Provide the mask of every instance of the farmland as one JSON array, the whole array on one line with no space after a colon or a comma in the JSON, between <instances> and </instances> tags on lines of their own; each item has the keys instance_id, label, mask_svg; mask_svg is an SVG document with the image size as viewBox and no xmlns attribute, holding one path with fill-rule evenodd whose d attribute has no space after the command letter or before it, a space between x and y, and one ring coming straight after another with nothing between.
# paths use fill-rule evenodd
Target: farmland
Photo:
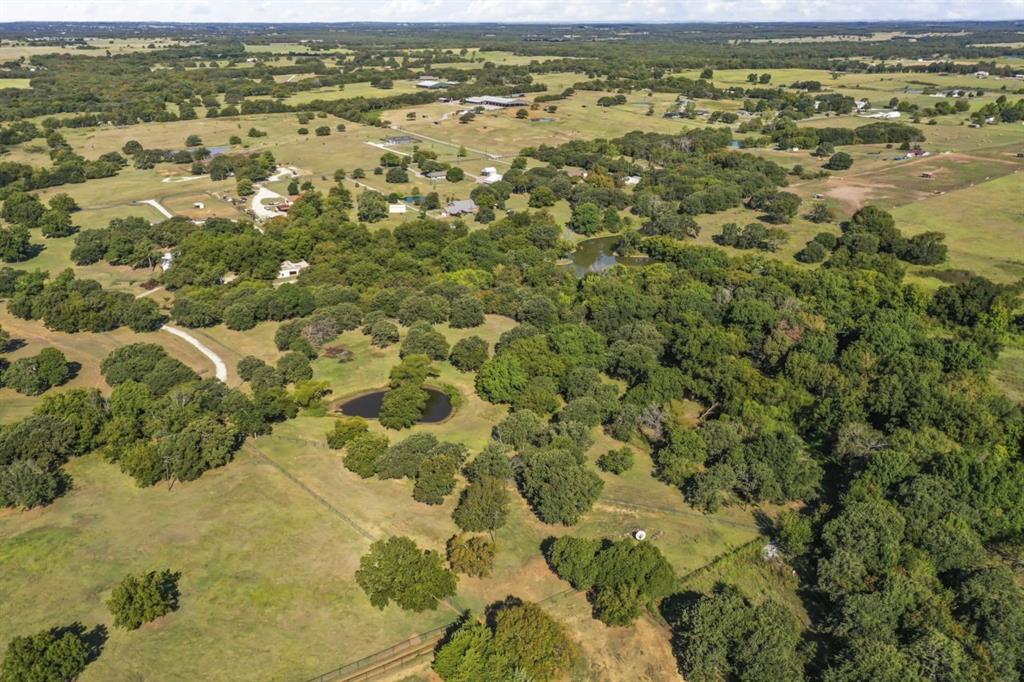
<instances>
[{"instance_id":1,"label":"farmland","mask_svg":"<svg viewBox=\"0 0 1024 682\"><path fill-rule=\"evenodd\" d=\"M1002 24L923 33L856 26L680 27L557 27L439 26L420 33L390 25L283 25L104 28L56 40L0 26L0 135L0 644L74 623L104 628L103 643L76 677L83 681L157 679L307 679L465 618L467 629L506 597L534 603L565 630L559 649L580 651L547 680L762 679L744 652L764 641L777 679L873 679L858 599L890 600L898 588L930 606L877 614L877 635L905 671L918 671L928 651L954 650L964 680L1024 662L1000 626L978 620L1018 612L1024 380L1024 81L1013 72L1024 57ZM391 565L386 588L364 579L378 540L408 538L459 579L411 609L396 585L420 566ZM124 628L107 603L121 579L162 568L176 573L181 602L135 629ZM36 390L25 380L46 348L61 352L67 375ZM494 545L485 571L466 570L448 543L468 537ZM449 633L437 653L395 670L394 679L438 680ZM374 415L340 420L342 405L376 391L385 395ZM458 514L484 484L501 489L487 503L486 524ZM609 245L591 271L573 260L575 246L596 236ZM483 661L494 680L512 675L494 652L482 649L456 658ZM447 399L447 413L432 422L419 399L433 390ZM709 644L713 622L745 623ZM448 203L473 199L468 214L448 216ZM58 396L74 397L62 415L48 413ZM94 389L97 414L75 414ZM416 85L423 77L450 81L433 91Z\"/></svg>"}]
</instances>

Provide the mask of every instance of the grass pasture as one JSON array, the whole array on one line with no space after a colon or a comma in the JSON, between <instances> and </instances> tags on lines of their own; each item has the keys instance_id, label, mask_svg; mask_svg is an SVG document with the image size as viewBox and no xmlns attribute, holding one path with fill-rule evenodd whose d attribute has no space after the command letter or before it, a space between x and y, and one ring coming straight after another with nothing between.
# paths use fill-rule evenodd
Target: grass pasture
<instances>
[{"instance_id":1,"label":"grass pasture","mask_svg":"<svg viewBox=\"0 0 1024 682\"><path fill-rule=\"evenodd\" d=\"M688 508L675 490L650 478L650 456L639 451L634 469L619 477L600 473L607 485L601 499L579 526L569 529L541 524L515 494L508 525L495 534L499 549L494 575L484 579L461 578L457 596L434 613L412 614L392 606L380 612L372 607L351 578L371 539L396 534L412 536L420 546L440 550L456 529L450 518L457 494L435 508L414 502L409 481L358 478L342 466L340 454L321 444L332 418L304 415L247 444L232 463L191 483L142 489L95 453L68 464L75 488L48 508L24 512L0 511L0 589L5 593L0 639L73 620L111 625L103 601L122 574L166 567L181 571L182 609L130 633L112 629L102 657L87 669L81 680L131 680L149 676L153 670L173 670L176 677L224 680L250 676L273 679L304 679L453 620L464 607L476 611L508 594L543 602L547 610L570 625L583 650L589 678L621 679L635 666L634 651L643 650L650 661L645 680L677 680L666 631L646 617L631 629L608 628L592 619L589 604L549 571L538 549L546 537L563 533L622 538L638 527L645 528L682 576L759 536L750 512L735 508L709 517ZM329 380L336 397L381 385L397 358L397 347L372 350L362 334L350 331L337 341L356 352L356 361L342 364L322 357L314 363L316 378ZM440 362L440 382L456 384L468 400L448 422L388 434L393 442L419 430L467 443L476 453L506 409L482 402L472 392L472 378ZM274 325L262 325L248 333L206 329L199 338L236 347L236 355L269 348ZM439 327L450 341L477 333L492 343L513 322L490 315L482 328L462 330ZM600 433L590 459L613 445Z\"/></svg>"},{"instance_id":2,"label":"grass pasture","mask_svg":"<svg viewBox=\"0 0 1024 682\"><path fill-rule=\"evenodd\" d=\"M64 387L50 390L57 391L75 387L98 388L108 394L109 388L100 373L100 363L113 349L132 343L154 343L163 346L169 354L193 368L204 378L214 377L213 364L195 348L179 338L164 332L140 334L125 328L99 334L86 332L70 334L48 330L41 322L19 319L9 314L4 304L0 309L0 325L19 346L4 355L7 361L38 354L44 347L54 347L63 352L68 360L79 365L77 373ZM38 401L39 397L21 395L10 389L0 388L0 423L9 423L27 415Z\"/></svg>"},{"instance_id":3,"label":"grass pasture","mask_svg":"<svg viewBox=\"0 0 1024 682\"><path fill-rule=\"evenodd\" d=\"M1024 174L1018 172L996 179L896 208L893 212L899 227L909 235L930 230L944 231L949 249L949 261L940 268L968 269L999 282L1009 283L1024 277Z\"/></svg>"}]
</instances>

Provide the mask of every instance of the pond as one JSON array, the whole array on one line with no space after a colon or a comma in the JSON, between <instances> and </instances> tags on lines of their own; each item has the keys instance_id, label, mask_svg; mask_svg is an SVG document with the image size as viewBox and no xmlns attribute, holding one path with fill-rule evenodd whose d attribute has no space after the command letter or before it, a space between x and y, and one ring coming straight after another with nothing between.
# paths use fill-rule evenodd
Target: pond
<instances>
[{"instance_id":1,"label":"pond","mask_svg":"<svg viewBox=\"0 0 1024 682\"><path fill-rule=\"evenodd\" d=\"M650 260L644 256L633 256L623 257L616 254L614 248L620 238L615 235L585 240L578 243L576 248L569 256L570 264L577 277L581 278L587 274L603 272L618 264L630 266L647 264Z\"/></svg>"},{"instance_id":2,"label":"pond","mask_svg":"<svg viewBox=\"0 0 1024 682\"><path fill-rule=\"evenodd\" d=\"M345 415L373 419L378 418L383 398L389 389L382 389L355 397L343 403L337 408L339 412ZM453 409L449 396L444 392L430 388L424 388L428 395L427 405L419 423L438 423L443 421L451 414Z\"/></svg>"}]
</instances>

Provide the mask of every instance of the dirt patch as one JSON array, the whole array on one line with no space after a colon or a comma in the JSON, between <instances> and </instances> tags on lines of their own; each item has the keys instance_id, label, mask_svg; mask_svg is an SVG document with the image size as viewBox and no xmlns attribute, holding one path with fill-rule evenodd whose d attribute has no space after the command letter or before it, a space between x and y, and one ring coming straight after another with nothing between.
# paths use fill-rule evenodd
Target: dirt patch
<instances>
[{"instance_id":1,"label":"dirt patch","mask_svg":"<svg viewBox=\"0 0 1024 682\"><path fill-rule=\"evenodd\" d=\"M871 198L877 194L877 186L868 186L858 185L847 182L842 185L828 188L824 193L827 196L838 200L846 211L853 212L857 210Z\"/></svg>"}]
</instances>

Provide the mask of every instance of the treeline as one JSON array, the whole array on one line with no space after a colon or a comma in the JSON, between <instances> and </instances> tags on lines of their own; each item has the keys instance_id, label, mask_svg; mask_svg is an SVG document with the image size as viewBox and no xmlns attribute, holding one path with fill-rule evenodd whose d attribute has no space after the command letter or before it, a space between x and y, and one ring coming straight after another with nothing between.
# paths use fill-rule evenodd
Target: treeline
<instances>
[{"instance_id":1,"label":"treeline","mask_svg":"<svg viewBox=\"0 0 1024 682\"><path fill-rule=\"evenodd\" d=\"M0 298L7 298L7 311L17 317L30 320L41 320L48 329L69 333L84 331L103 332L126 326L137 332L154 331L162 325L165 319L155 302L146 298L136 298L129 293L106 290L96 281L76 279L72 270L66 269L49 282L49 274L38 270L33 272L17 271L6 268L0 271Z\"/></svg>"},{"instance_id":2,"label":"treeline","mask_svg":"<svg viewBox=\"0 0 1024 682\"><path fill-rule=\"evenodd\" d=\"M70 458L98 450L144 487L161 481L194 480L207 470L229 463L245 437L268 432L273 422L295 416L297 408L284 388L269 388L246 395L215 380L201 380L196 373L154 344L132 344L113 351L101 364L102 375L114 391L105 399L97 389L78 389L47 395L28 418L0 428L0 507L31 507L48 504L70 487L72 480L61 467Z\"/></svg>"},{"instance_id":3,"label":"treeline","mask_svg":"<svg viewBox=\"0 0 1024 682\"><path fill-rule=\"evenodd\" d=\"M781 148L797 147L803 149L814 149L820 144L842 145L863 144L906 144L923 142L926 138L920 129L905 123L881 121L852 128L822 127L823 128L798 127L791 121L781 119L769 128L772 141Z\"/></svg>"}]
</instances>

